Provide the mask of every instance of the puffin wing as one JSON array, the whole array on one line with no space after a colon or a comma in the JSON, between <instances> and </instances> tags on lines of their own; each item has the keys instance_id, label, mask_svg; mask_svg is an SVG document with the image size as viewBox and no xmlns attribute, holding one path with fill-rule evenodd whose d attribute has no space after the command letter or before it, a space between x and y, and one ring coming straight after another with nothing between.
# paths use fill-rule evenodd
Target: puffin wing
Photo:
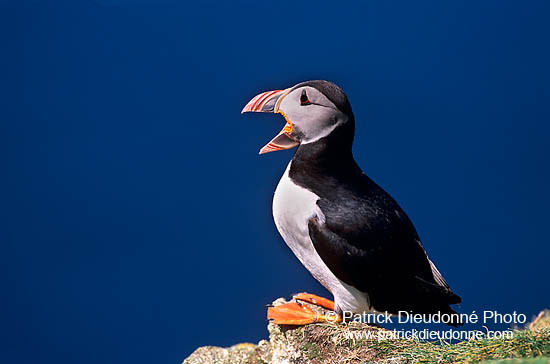
<instances>
[{"instance_id":1,"label":"puffin wing","mask_svg":"<svg viewBox=\"0 0 550 364\"><path fill-rule=\"evenodd\" d=\"M371 306L377 311L395 313L406 310L417 313L446 312L455 312L447 305L461 302L460 297L453 293L439 272L428 258L414 227L406 215L392 198L378 186L379 190L375 197L368 200L348 198L348 206L320 199L317 203L324 218L314 217L308 221L309 236L318 254L330 270L342 281L368 294Z\"/></svg>"}]
</instances>

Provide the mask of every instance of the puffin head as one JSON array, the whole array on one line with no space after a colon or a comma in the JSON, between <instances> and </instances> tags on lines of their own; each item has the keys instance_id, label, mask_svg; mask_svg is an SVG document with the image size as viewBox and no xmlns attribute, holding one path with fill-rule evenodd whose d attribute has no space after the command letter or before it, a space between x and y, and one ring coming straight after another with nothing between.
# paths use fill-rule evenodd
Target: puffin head
<instances>
[{"instance_id":1,"label":"puffin head","mask_svg":"<svg viewBox=\"0 0 550 364\"><path fill-rule=\"evenodd\" d=\"M347 135L351 134L350 147L353 140L354 119L350 104L344 92L336 85L328 81L317 80L303 82L287 89L270 91L259 94L247 103L241 113L250 112L261 112L280 113L287 122L282 131L260 150L260 154L286 149L315 142L328 136L338 130L347 131Z\"/></svg>"}]
</instances>

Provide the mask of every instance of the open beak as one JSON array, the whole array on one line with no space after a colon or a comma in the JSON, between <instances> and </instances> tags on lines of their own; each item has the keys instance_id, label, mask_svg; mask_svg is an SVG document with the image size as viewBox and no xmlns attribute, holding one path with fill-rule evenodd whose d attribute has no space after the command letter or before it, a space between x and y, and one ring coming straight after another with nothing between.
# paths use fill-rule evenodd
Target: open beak
<instances>
[{"instance_id":1,"label":"open beak","mask_svg":"<svg viewBox=\"0 0 550 364\"><path fill-rule=\"evenodd\" d=\"M284 113L279 108L282 99L289 93L291 89L287 89L285 90L277 90L265 92L258 95L248 102L241 112L241 113L250 112L263 112L280 113L286 119L286 124L279 134L273 138L270 142L260 149L259 154L262 154L279 150L289 149L298 145L299 144L292 136L293 126Z\"/></svg>"}]
</instances>

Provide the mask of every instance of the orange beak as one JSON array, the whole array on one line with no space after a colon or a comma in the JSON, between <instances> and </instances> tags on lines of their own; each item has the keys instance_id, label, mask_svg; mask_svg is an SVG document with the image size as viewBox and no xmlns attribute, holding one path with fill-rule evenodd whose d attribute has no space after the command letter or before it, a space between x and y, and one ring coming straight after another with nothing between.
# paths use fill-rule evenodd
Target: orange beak
<instances>
[{"instance_id":1,"label":"orange beak","mask_svg":"<svg viewBox=\"0 0 550 364\"><path fill-rule=\"evenodd\" d=\"M286 124L279 134L263 147L260 150L259 154L262 154L279 150L289 149L298 145L299 144L292 135L293 126L284 113L279 108L281 101L290 91L290 88L285 90L277 90L264 92L256 96L248 102L241 112L241 113L250 112L263 112L280 113L286 119Z\"/></svg>"}]
</instances>

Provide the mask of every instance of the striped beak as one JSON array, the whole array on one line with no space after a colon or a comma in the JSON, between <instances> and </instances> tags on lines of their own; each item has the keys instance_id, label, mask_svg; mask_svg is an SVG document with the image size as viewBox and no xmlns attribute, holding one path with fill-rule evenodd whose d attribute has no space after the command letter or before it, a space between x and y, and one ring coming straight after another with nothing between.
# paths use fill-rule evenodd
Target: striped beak
<instances>
[{"instance_id":1,"label":"striped beak","mask_svg":"<svg viewBox=\"0 0 550 364\"><path fill-rule=\"evenodd\" d=\"M270 142L260 149L259 154L263 154L274 151L289 149L298 145L299 144L292 135L293 126L284 113L279 108L281 101L292 89L287 89L285 90L275 90L262 93L256 96L248 102L241 112L241 113L250 112L268 112L282 114L286 121L286 124L279 134L273 138Z\"/></svg>"}]
</instances>

